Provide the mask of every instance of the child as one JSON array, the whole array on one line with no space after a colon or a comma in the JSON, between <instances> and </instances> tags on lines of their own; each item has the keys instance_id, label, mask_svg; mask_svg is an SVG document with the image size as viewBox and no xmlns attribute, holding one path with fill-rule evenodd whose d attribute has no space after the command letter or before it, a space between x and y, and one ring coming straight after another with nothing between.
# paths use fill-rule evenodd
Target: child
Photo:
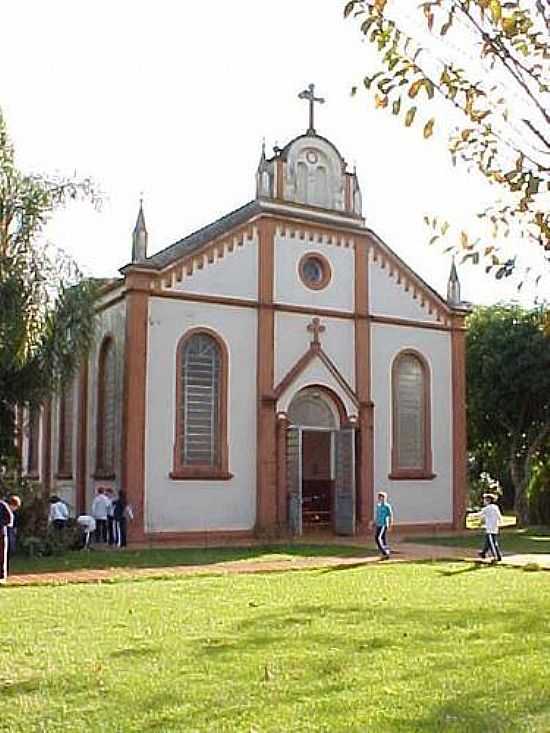
<instances>
[{"instance_id":1,"label":"child","mask_svg":"<svg viewBox=\"0 0 550 733\"><path fill-rule=\"evenodd\" d=\"M49 498L50 506L48 521L59 531L61 531L66 527L69 516L69 514L67 506L58 496L54 495Z\"/></svg>"},{"instance_id":2,"label":"child","mask_svg":"<svg viewBox=\"0 0 550 733\"><path fill-rule=\"evenodd\" d=\"M499 526L503 520L497 503L497 495L487 493L483 495L484 508L480 510L482 511L469 515L483 519L485 527L485 541L482 550L478 553L481 558L485 559L487 552L490 551L493 557L493 562L500 562L502 557L498 541Z\"/></svg>"},{"instance_id":3,"label":"child","mask_svg":"<svg viewBox=\"0 0 550 733\"><path fill-rule=\"evenodd\" d=\"M95 538L97 543L103 542L107 542L107 533L108 511L110 504L110 500L105 494L105 489L102 487L98 487L97 494L92 503L91 514L96 522Z\"/></svg>"},{"instance_id":4,"label":"child","mask_svg":"<svg viewBox=\"0 0 550 733\"><path fill-rule=\"evenodd\" d=\"M20 497L13 495L6 501L0 501L0 584L5 584L8 576L8 528L13 526L14 516L14 512L20 508L21 504Z\"/></svg>"},{"instance_id":5,"label":"child","mask_svg":"<svg viewBox=\"0 0 550 733\"><path fill-rule=\"evenodd\" d=\"M115 529L115 543L119 548L126 547L127 541L127 519L133 520L133 513L131 507L127 502L125 490L120 490L118 498L113 504L113 513Z\"/></svg>"},{"instance_id":6,"label":"child","mask_svg":"<svg viewBox=\"0 0 550 733\"><path fill-rule=\"evenodd\" d=\"M392 523L393 517L393 511L391 506L387 501L387 492L380 491L377 496L378 500L376 508L375 531L375 540L382 556L382 560L387 560L390 556L390 550L387 544L386 535L388 530Z\"/></svg>"}]
</instances>

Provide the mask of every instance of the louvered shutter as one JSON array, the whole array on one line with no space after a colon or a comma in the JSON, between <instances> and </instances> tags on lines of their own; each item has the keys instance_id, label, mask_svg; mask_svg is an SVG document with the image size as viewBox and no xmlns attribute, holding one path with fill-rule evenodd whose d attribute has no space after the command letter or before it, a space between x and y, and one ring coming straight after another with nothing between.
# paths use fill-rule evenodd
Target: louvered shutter
<instances>
[{"instance_id":1,"label":"louvered shutter","mask_svg":"<svg viewBox=\"0 0 550 733\"><path fill-rule=\"evenodd\" d=\"M404 354L399 360L397 367L396 394L394 396L396 403L395 417L396 421L397 455L398 469L424 469L425 424L424 405L425 378L424 369L419 359L411 354Z\"/></svg>"},{"instance_id":2,"label":"louvered shutter","mask_svg":"<svg viewBox=\"0 0 550 733\"><path fill-rule=\"evenodd\" d=\"M219 422L221 354L219 346L213 338L207 334L199 333L192 336L183 346L183 352L181 360L181 390L182 398L180 406L181 434L180 456L183 465L218 466L220 458Z\"/></svg>"}]
</instances>

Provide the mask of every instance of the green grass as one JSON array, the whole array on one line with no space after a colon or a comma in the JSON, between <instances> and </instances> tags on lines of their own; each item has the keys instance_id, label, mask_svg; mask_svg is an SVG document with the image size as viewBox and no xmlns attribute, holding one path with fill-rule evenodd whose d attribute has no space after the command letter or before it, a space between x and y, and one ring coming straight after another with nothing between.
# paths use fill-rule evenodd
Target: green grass
<instances>
[{"instance_id":1,"label":"green grass","mask_svg":"<svg viewBox=\"0 0 550 733\"><path fill-rule=\"evenodd\" d=\"M13 733L86 731L103 733L208 731L214 733L399 732L540 733L550 730L550 585L547 574L458 563L421 563L404 565L378 564L360 568L248 576L244 575L53 587L5 588L0 591L0 613L4 622L0 650L1 730Z\"/></svg>"},{"instance_id":2,"label":"green grass","mask_svg":"<svg viewBox=\"0 0 550 733\"><path fill-rule=\"evenodd\" d=\"M500 545L504 554L524 554L543 553L550 554L550 527L524 529L503 529L500 534ZM474 548L481 548L484 534L483 530L473 530L464 536L435 536L424 538L410 538L411 542L420 542L424 544L431 544L455 547Z\"/></svg>"},{"instance_id":3,"label":"green grass","mask_svg":"<svg viewBox=\"0 0 550 733\"><path fill-rule=\"evenodd\" d=\"M206 565L221 562L238 561L247 562L281 560L291 561L296 558L320 556L364 557L374 553L366 548L343 545L334 545L280 544L282 545L247 547L156 549L112 551L106 550L69 552L60 556L30 558L18 555L14 557L9 570L14 574L23 574L103 568L140 568L171 567L179 565Z\"/></svg>"}]
</instances>

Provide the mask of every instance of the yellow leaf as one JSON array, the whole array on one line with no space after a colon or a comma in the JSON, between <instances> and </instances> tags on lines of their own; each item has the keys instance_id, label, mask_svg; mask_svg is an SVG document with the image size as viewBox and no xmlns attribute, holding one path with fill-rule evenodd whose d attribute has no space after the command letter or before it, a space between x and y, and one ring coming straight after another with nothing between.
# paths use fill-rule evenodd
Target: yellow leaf
<instances>
[{"instance_id":1,"label":"yellow leaf","mask_svg":"<svg viewBox=\"0 0 550 733\"><path fill-rule=\"evenodd\" d=\"M388 102L388 98L387 96L383 96L376 94L375 97L375 106L377 109L380 108L384 108L387 106Z\"/></svg>"},{"instance_id":2,"label":"yellow leaf","mask_svg":"<svg viewBox=\"0 0 550 733\"><path fill-rule=\"evenodd\" d=\"M423 135L425 139L429 138L432 134L435 121L435 118L431 118L425 126L424 128Z\"/></svg>"},{"instance_id":3,"label":"yellow leaf","mask_svg":"<svg viewBox=\"0 0 550 733\"><path fill-rule=\"evenodd\" d=\"M381 14L384 10L387 3L387 0L374 0L374 5Z\"/></svg>"},{"instance_id":4,"label":"yellow leaf","mask_svg":"<svg viewBox=\"0 0 550 733\"><path fill-rule=\"evenodd\" d=\"M489 6L492 18L494 23L498 23L502 16L502 9L500 0L490 0Z\"/></svg>"},{"instance_id":5,"label":"yellow leaf","mask_svg":"<svg viewBox=\"0 0 550 733\"><path fill-rule=\"evenodd\" d=\"M408 110L408 111L405 118L405 125L406 127L410 127L413 123L416 112L417 107L413 107Z\"/></svg>"},{"instance_id":6,"label":"yellow leaf","mask_svg":"<svg viewBox=\"0 0 550 733\"><path fill-rule=\"evenodd\" d=\"M410 98L415 98L423 82L423 80L421 79L414 82L409 89L408 94Z\"/></svg>"},{"instance_id":7,"label":"yellow leaf","mask_svg":"<svg viewBox=\"0 0 550 733\"><path fill-rule=\"evenodd\" d=\"M468 245L468 236L466 232L464 231L462 231L460 235L461 240L461 244L463 248L467 247Z\"/></svg>"}]
</instances>

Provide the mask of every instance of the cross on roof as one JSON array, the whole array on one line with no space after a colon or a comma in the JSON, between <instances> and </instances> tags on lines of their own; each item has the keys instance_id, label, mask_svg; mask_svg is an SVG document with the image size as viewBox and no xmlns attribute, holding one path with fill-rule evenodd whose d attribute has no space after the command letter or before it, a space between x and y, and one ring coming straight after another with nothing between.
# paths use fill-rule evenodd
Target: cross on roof
<instances>
[{"instance_id":1,"label":"cross on roof","mask_svg":"<svg viewBox=\"0 0 550 733\"><path fill-rule=\"evenodd\" d=\"M307 327L308 332L313 333L313 339L312 344L320 344L319 335L325 331L326 327L322 325L318 317L314 317L311 322Z\"/></svg>"},{"instance_id":2,"label":"cross on roof","mask_svg":"<svg viewBox=\"0 0 550 733\"><path fill-rule=\"evenodd\" d=\"M321 104L325 103L325 99L320 97L315 97L315 84L309 84L308 88L299 93L298 97L301 99L307 99L309 102L309 127L306 134L315 134L314 121L314 105L316 101Z\"/></svg>"}]
</instances>

